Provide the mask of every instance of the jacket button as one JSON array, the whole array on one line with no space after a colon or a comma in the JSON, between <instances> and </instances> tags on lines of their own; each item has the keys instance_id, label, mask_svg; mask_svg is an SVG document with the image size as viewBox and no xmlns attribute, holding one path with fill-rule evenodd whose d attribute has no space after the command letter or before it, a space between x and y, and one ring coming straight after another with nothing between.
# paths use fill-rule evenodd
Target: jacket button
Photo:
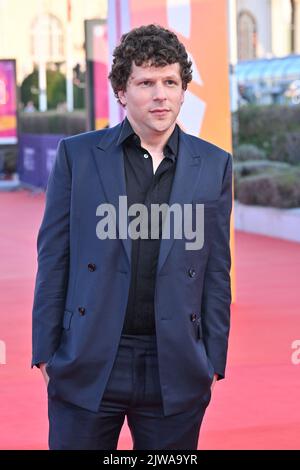
<instances>
[{"instance_id":1,"label":"jacket button","mask_svg":"<svg viewBox=\"0 0 300 470\"><path fill-rule=\"evenodd\" d=\"M194 278L196 274L196 271L192 268L191 267L188 271L188 273L189 277Z\"/></svg>"},{"instance_id":2,"label":"jacket button","mask_svg":"<svg viewBox=\"0 0 300 470\"><path fill-rule=\"evenodd\" d=\"M96 265L93 263L89 263L88 265L88 269L90 272L94 272L96 269Z\"/></svg>"},{"instance_id":3,"label":"jacket button","mask_svg":"<svg viewBox=\"0 0 300 470\"><path fill-rule=\"evenodd\" d=\"M191 321L194 322L197 320L197 314L196 313L192 313L191 316Z\"/></svg>"},{"instance_id":4,"label":"jacket button","mask_svg":"<svg viewBox=\"0 0 300 470\"><path fill-rule=\"evenodd\" d=\"M81 316L85 315L85 308L83 307L79 307L78 309L79 313Z\"/></svg>"}]
</instances>

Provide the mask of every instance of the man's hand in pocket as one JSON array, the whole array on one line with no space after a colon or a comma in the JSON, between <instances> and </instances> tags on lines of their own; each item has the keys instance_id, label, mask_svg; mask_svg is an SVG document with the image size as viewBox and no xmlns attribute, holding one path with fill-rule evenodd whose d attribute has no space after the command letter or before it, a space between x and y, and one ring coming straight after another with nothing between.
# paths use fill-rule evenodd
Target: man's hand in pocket
<instances>
[{"instance_id":1,"label":"man's hand in pocket","mask_svg":"<svg viewBox=\"0 0 300 470\"><path fill-rule=\"evenodd\" d=\"M216 374L214 374L214 376L211 386L211 392L213 391L215 384L218 378L218 375Z\"/></svg>"},{"instance_id":2,"label":"man's hand in pocket","mask_svg":"<svg viewBox=\"0 0 300 470\"><path fill-rule=\"evenodd\" d=\"M46 386L48 386L49 378L49 377L46 371L46 365L48 364L44 363L40 363L39 366L40 369L46 384Z\"/></svg>"}]
</instances>

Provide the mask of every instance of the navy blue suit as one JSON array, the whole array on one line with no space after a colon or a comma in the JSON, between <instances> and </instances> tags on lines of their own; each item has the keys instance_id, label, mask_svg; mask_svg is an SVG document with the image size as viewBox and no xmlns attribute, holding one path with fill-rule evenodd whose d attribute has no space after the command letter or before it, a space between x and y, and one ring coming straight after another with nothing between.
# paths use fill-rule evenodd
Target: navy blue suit
<instances>
[{"instance_id":1,"label":"navy blue suit","mask_svg":"<svg viewBox=\"0 0 300 470\"><path fill-rule=\"evenodd\" d=\"M118 140L121 124L109 129L91 132L64 139L60 142L57 157L48 183L46 209L38 237L38 266L33 309L33 365L46 361L50 382L48 388L49 395L94 412L98 410L117 354L127 303L130 281L131 238L100 240L96 235L96 226L100 219L95 212L100 204L109 202L117 208L119 196L126 195L123 152ZM229 230L232 199L232 164L230 155L214 145L180 131L178 159L169 204L204 203L204 247L197 251L185 250L186 239L162 239L157 270L155 301L156 336L159 372L164 413L167 416L187 410L193 402L206 404L214 372L224 378L228 342L230 311L230 265Z\"/></svg>"}]
</instances>

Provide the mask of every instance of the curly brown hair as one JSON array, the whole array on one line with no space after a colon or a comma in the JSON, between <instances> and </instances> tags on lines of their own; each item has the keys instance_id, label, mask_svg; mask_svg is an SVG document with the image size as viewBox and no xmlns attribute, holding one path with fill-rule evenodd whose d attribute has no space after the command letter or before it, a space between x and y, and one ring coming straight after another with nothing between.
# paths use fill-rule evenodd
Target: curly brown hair
<instances>
[{"instance_id":1,"label":"curly brown hair","mask_svg":"<svg viewBox=\"0 0 300 470\"><path fill-rule=\"evenodd\" d=\"M160 67L178 62L180 66L182 86L185 91L188 84L192 79L192 63L189 59L184 45L180 42L175 34L169 30L155 24L151 24L133 29L127 33L122 35L120 43L115 49L113 53L113 61L111 71L108 77L110 81L115 95L119 102L118 91L125 91L128 80L132 70L132 66L133 60L137 67L145 64L156 67Z\"/></svg>"}]
</instances>

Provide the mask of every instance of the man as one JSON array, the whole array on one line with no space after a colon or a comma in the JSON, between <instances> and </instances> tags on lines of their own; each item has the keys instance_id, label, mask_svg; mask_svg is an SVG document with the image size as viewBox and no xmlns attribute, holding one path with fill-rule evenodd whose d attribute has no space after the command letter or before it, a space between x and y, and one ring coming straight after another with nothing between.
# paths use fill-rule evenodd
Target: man
<instances>
[{"instance_id":1,"label":"man","mask_svg":"<svg viewBox=\"0 0 300 470\"><path fill-rule=\"evenodd\" d=\"M127 113L127 118L116 127L64 139L60 142L56 161L49 180L45 213L38 237L38 267L33 312L33 365L39 366L48 384L50 434L50 449L116 449L120 431L126 415L135 449L196 449L201 422L215 381L224 377L229 329L230 303L230 264L229 231L232 192L231 159L229 154L209 143L184 133L176 123L187 86L192 77L191 65L184 47L173 33L155 24L135 29L122 37L120 45L115 49L110 79L116 97ZM166 213L154 222L144 214L154 206L166 205L170 208L190 206L193 218L197 219L197 205L204 204L204 222L197 228L204 231L203 243L196 249L187 247L188 235L170 231L170 236L165 236ZM143 236L134 236L134 229L144 224ZM135 223L136 205L144 215ZM125 198L128 212L123 211ZM148 236L156 230L157 236Z\"/></svg>"}]
</instances>

